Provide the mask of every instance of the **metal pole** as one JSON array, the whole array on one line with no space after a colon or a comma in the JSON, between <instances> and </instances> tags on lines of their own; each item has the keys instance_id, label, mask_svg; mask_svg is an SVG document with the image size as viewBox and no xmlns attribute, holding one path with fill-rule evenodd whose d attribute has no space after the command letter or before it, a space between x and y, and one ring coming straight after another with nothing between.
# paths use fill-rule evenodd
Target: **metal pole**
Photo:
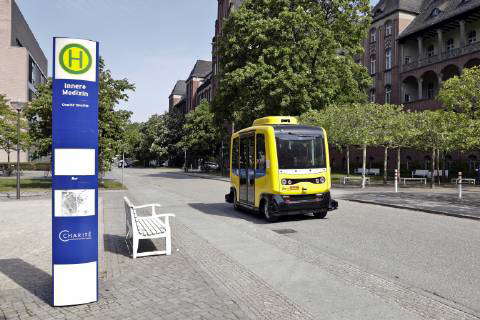
<instances>
[{"instance_id":1,"label":"metal pole","mask_svg":"<svg viewBox=\"0 0 480 320\"><path fill-rule=\"evenodd\" d=\"M395 169L394 180L394 184L396 194L398 191L398 169Z\"/></svg>"},{"instance_id":2,"label":"metal pole","mask_svg":"<svg viewBox=\"0 0 480 320\"><path fill-rule=\"evenodd\" d=\"M16 198L20 200L20 109L17 109L17 167L16 186Z\"/></svg>"},{"instance_id":3,"label":"metal pole","mask_svg":"<svg viewBox=\"0 0 480 320\"><path fill-rule=\"evenodd\" d=\"M462 172L459 172L458 174L458 178L457 182L458 186L458 199L461 200L462 200Z\"/></svg>"},{"instance_id":4,"label":"metal pole","mask_svg":"<svg viewBox=\"0 0 480 320\"><path fill-rule=\"evenodd\" d=\"M121 182L122 180L122 187L124 184L124 171L125 163L124 152L122 152L122 177Z\"/></svg>"},{"instance_id":5,"label":"metal pole","mask_svg":"<svg viewBox=\"0 0 480 320\"><path fill-rule=\"evenodd\" d=\"M187 164L187 151L188 150L184 149L184 171L186 172L188 171Z\"/></svg>"}]
</instances>

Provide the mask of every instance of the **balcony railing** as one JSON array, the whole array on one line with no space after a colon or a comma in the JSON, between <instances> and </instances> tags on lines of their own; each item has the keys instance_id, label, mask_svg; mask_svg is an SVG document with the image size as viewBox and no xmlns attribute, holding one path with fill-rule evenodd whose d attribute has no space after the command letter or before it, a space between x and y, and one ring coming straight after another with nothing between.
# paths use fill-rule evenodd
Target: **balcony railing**
<instances>
[{"instance_id":1,"label":"balcony railing","mask_svg":"<svg viewBox=\"0 0 480 320\"><path fill-rule=\"evenodd\" d=\"M480 51L480 42L476 42L461 48L456 48L442 53L438 55L434 55L418 59L418 57L410 57L410 62L402 64L402 72L406 72L422 67L442 61L454 58L463 55L478 51Z\"/></svg>"}]
</instances>

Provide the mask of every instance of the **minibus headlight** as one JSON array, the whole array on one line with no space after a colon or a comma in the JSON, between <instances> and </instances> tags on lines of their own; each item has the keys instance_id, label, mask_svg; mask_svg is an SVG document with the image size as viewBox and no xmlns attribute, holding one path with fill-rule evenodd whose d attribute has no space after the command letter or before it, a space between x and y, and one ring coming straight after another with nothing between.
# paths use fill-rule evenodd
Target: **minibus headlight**
<instances>
[{"instance_id":1,"label":"minibus headlight","mask_svg":"<svg viewBox=\"0 0 480 320\"><path fill-rule=\"evenodd\" d=\"M320 177L320 179L319 179L321 184L325 183L326 180L325 177Z\"/></svg>"},{"instance_id":2,"label":"minibus headlight","mask_svg":"<svg viewBox=\"0 0 480 320\"><path fill-rule=\"evenodd\" d=\"M287 180L286 179L282 179L281 181L282 185L286 185L287 184Z\"/></svg>"},{"instance_id":3,"label":"minibus headlight","mask_svg":"<svg viewBox=\"0 0 480 320\"><path fill-rule=\"evenodd\" d=\"M315 178L315 183L319 184L320 183L320 179L318 177L316 180Z\"/></svg>"},{"instance_id":4,"label":"minibus headlight","mask_svg":"<svg viewBox=\"0 0 480 320\"><path fill-rule=\"evenodd\" d=\"M292 180L288 180L288 184L291 185L292 184Z\"/></svg>"}]
</instances>

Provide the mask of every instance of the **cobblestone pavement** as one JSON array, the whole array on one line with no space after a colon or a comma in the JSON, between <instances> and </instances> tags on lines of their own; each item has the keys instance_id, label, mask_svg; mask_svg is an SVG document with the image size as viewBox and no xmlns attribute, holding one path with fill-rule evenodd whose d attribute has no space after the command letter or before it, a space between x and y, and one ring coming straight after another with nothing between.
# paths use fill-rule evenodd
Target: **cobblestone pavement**
<instances>
[{"instance_id":1,"label":"cobblestone pavement","mask_svg":"<svg viewBox=\"0 0 480 320\"><path fill-rule=\"evenodd\" d=\"M356 193L356 192L342 195L341 198L345 200L367 203L382 205L399 208L407 208L427 212L474 219L480 219L480 193L476 192L464 192L461 200L458 199L458 193L452 190L443 190L439 192L433 192L419 191L415 192L403 191L397 193L393 192L385 192L379 191L371 192L369 191Z\"/></svg>"},{"instance_id":2,"label":"cobblestone pavement","mask_svg":"<svg viewBox=\"0 0 480 320\"><path fill-rule=\"evenodd\" d=\"M170 256L157 256L134 260L129 257L123 237L124 229L124 219L122 199L123 192L106 192L104 227L104 257L100 257L101 265L100 299L98 303L71 307L53 308L49 305L51 288L50 255L50 201L46 199L33 201L24 201L15 209L12 202L0 202L0 222L9 228L0 234L0 319L244 319L248 318L235 301L206 274L195 270L196 263L190 257L177 249L177 238L173 243L174 254ZM152 242L144 242L140 249L145 250L154 245Z\"/></svg>"}]
</instances>

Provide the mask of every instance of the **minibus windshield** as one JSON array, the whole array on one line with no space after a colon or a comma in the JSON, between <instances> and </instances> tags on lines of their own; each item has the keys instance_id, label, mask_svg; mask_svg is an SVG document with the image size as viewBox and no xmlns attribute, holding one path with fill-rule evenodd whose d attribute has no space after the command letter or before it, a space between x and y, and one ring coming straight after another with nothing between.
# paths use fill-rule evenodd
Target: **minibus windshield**
<instances>
[{"instance_id":1,"label":"minibus windshield","mask_svg":"<svg viewBox=\"0 0 480 320\"><path fill-rule=\"evenodd\" d=\"M322 135L302 135L291 132L276 133L277 156L278 156L279 169L301 169L322 168L326 167L324 139Z\"/></svg>"}]
</instances>

